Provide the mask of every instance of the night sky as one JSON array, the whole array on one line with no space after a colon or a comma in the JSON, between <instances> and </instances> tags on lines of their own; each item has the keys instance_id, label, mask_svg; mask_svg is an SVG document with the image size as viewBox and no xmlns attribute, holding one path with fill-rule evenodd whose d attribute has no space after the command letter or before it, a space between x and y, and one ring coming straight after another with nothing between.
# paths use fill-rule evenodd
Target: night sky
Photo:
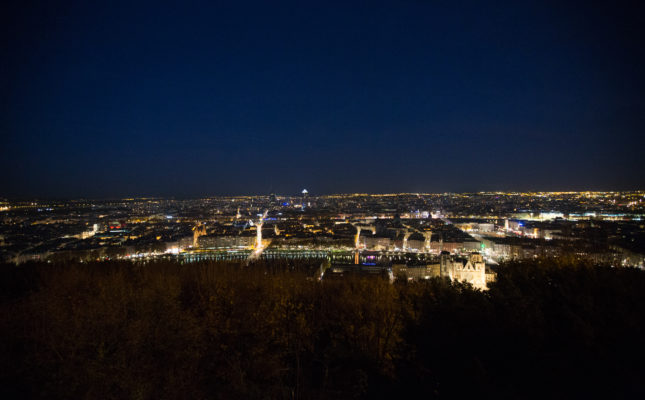
<instances>
[{"instance_id":1,"label":"night sky","mask_svg":"<svg viewBox=\"0 0 645 400\"><path fill-rule=\"evenodd\" d=\"M1 98L0 197L114 197L147 195L185 197L226 194L292 194L306 188L313 194L352 192L388 193L499 190L617 190L645 188L645 12L637 2L580 2L548 1L476 2L416 1L178 2L17 2L2 5Z\"/></svg>"}]
</instances>

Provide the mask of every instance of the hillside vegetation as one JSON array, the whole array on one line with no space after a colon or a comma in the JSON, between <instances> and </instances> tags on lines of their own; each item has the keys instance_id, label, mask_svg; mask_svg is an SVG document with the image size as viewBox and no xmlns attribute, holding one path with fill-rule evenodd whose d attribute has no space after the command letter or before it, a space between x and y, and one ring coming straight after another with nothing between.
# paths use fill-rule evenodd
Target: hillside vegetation
<instances>
[{"instance_id":1,"label":"hillside vegetation","mask_svg":"<svg viewBox=\"0 0 645 400\"><path fill-rule=\"evenodd\" d=\"M501 265L496 283L486 292L474 290L470 286L438 279L421 282L394 282L378 278L351 277L319 282L310 278L312 265L274 262L244 266L234 263L205 263L183 264L165 261L140 264L112 262L90 263L3 265L0 271L1 389L7 398L102 398L165 399L296 398L319 399L409 397L454 398L472 395L512 398L626 397L645 394L645 345L645 271L591 266L562 260L542 260Z\"/></svg>"}]
</instances>

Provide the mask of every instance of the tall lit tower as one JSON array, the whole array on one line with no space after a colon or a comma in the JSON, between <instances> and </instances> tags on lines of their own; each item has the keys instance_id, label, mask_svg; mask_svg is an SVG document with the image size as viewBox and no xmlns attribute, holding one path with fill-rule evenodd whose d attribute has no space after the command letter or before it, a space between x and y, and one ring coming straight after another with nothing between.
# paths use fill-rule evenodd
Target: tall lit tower
<instances>
[{"instance_id":1,"label":"tall lit tower","mask_svg":"<svg viewBox=\"0 0 645 400\"><path fill-rule=\"evenodd\" d=\"M302 200L302 209L304 210L305 207L307 202L308 196L308 191L307 189L303 189L302 192L303 199Z\"/></svg>"}]
</instances>

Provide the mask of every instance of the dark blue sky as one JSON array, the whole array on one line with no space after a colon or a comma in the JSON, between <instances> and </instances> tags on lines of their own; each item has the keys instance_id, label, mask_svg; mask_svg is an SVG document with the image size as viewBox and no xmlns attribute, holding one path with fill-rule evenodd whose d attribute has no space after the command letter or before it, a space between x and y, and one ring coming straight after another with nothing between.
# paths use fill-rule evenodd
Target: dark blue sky
<instances>
[{"instance_id":1,"label":"dark blue sky","mask_svg":"<svg viewBox=\"0 0 645 400\"><path fill-rule=\"evenodd\" d=\"M165 2L19 2L2 5L1 111L0 196L113 197L132 195L198 196L215 194L292 193L307 187L312 194L344 192L434 192L509 189L643 189L645 181L645 72L644 13L638 2L498 2L418 1Z\"/></svg>"}]
</instances>

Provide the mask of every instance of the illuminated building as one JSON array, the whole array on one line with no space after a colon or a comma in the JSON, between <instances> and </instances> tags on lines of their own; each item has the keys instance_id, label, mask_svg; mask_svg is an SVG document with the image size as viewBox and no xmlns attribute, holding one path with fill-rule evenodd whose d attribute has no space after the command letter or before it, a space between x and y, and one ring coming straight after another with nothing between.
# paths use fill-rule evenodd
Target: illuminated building
<instances>
[{"instance_id":1,"label":"illuminated building","mask_svg":"<svg viewBox=\"0 0 645 400\"><path fill-rule=\"evenodd\" d=\"M444 251L440 256L440 276L461 282L464 281L472 284L474 288L485 290L487 287L486 267L482 255L478 253L471 253L467 259L455 258L451 257L449 253Z\"/></svg>"}]
</instances>

